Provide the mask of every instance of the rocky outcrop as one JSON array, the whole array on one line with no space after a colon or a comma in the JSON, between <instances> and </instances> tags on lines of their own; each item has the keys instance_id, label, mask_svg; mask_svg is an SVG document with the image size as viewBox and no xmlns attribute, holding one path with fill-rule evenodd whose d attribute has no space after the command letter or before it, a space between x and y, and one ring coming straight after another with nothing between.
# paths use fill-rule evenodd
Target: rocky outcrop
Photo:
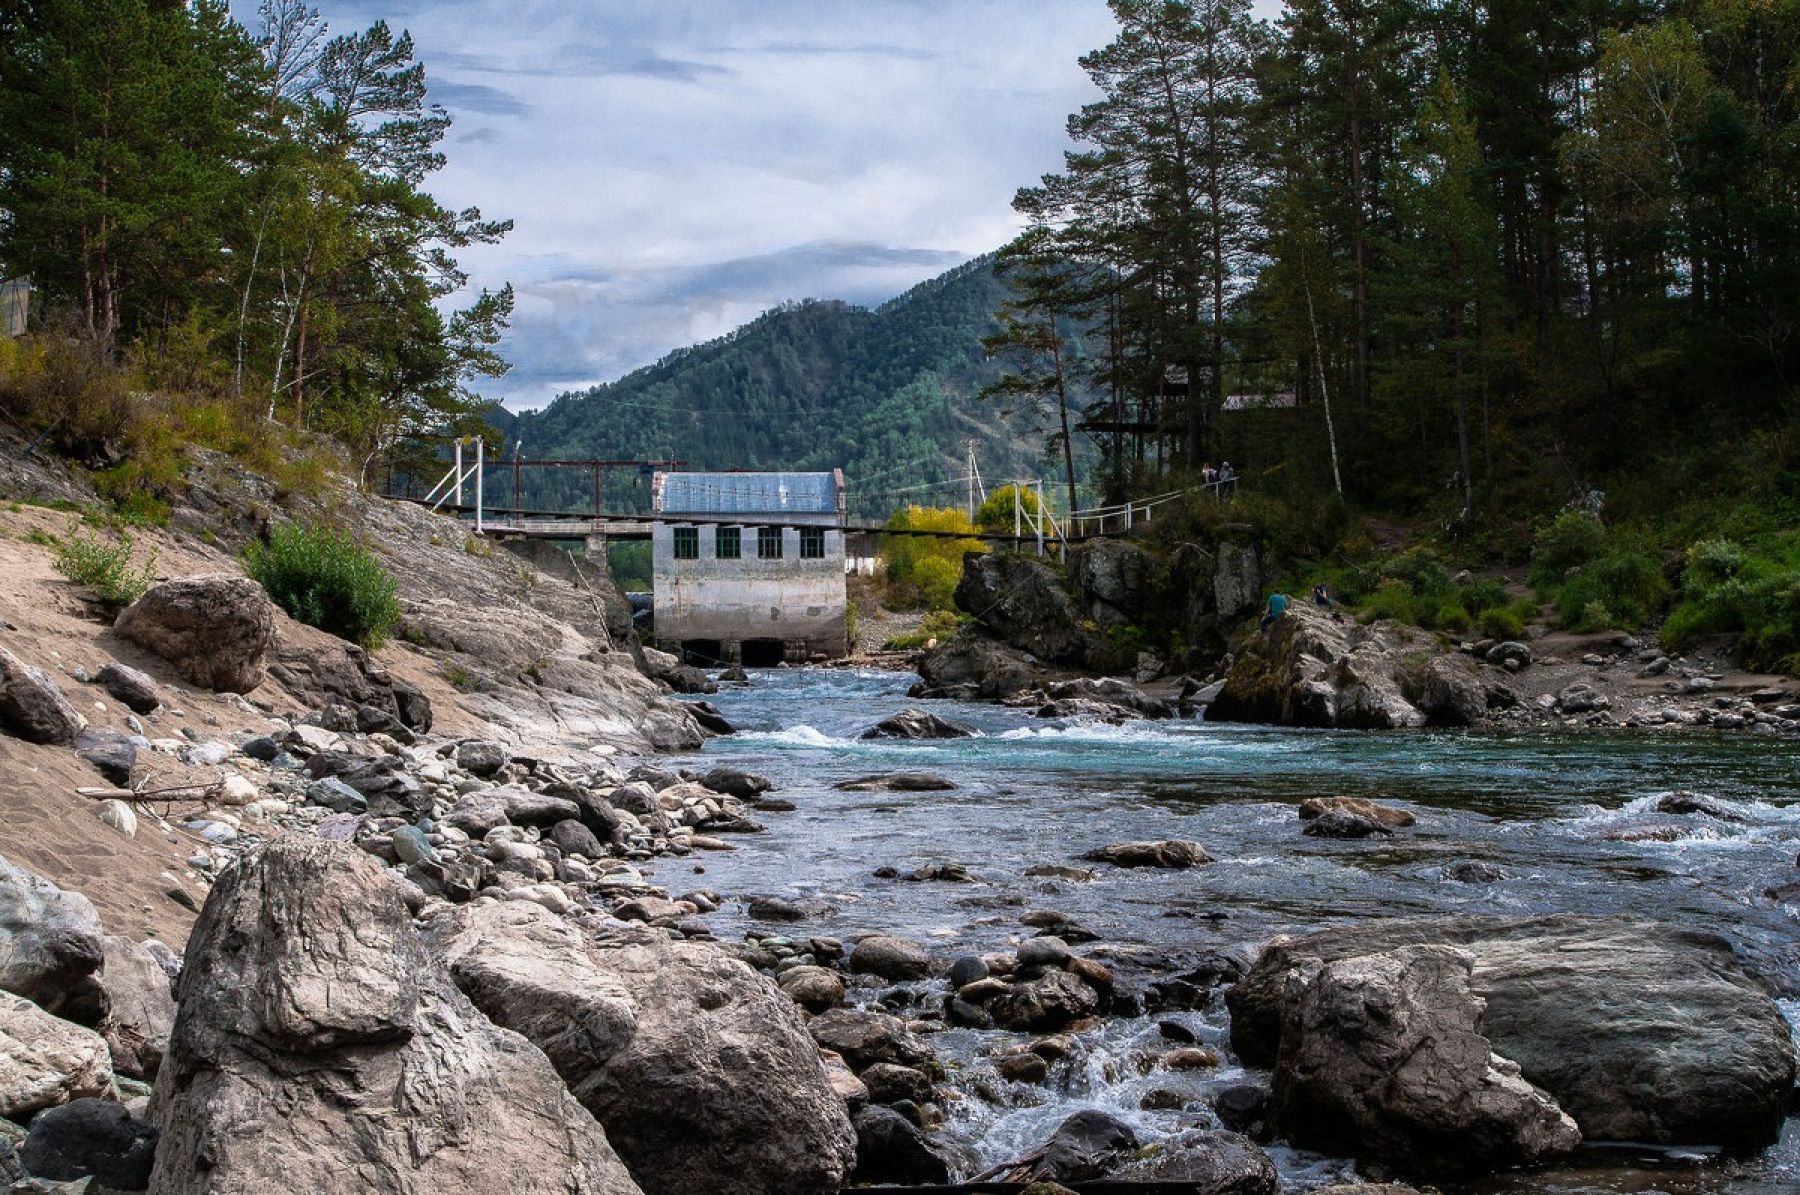
<instances>
[{"instance_id":1,"label":"rocky outcrop","mask_svg":"<svg viewBox=\"0 0 1800 1195\"><path fill-rule=\"evenodd\" d=\"M1088 617L1103 625L1122 626L1143 622L1151 602L1157 571L1157 559L1140 547L1121 539L1097 539L1077 545L1067 553L1068 578L1084 600Z\"/></svg>"},{"instance_id":2,"label":"rocky outcrop","mask_svg":"<svg viewBox=\"0 0 1800 1195\"><path fill-rule=\"evenodd\" d=\"M1423 633L1386 621L1366 625L1336 620L1319 608L1294 600L1284 616L1262 631L1251 625L1234 640L1235 657L1220 692L1207 710L1208 720L1367 729L1415 728L1427 725L1467 725L1479 720L1486 710L1483 687L1466 658L1439 656L1435 642Z\"/></svg>"},{"instance_id":3,"label":"rocky outcrop","mask_svg":"<svg viewBox=\"0 0 1800 1195\"><path fill-rule=\"evenodd\" d=\"M429 700L414 686L393 677L388 669L358 645L321 634L281 638L269 667L270 676L296 698L315 708L339 703L356 710L359 723L372 725L373 710L392 718L407 730L423 733L430 729L434 718Z\"/></svg>"},{"instance_id":4,"label":"rocky outcrop","mask_svg":"<svg viewBox=\"0 0 1800 1195\"><path fill-rule=\"evenodd\" d=\"M963 630L938 647L925 652L916 665L922 680L911 695L919 697L999 700L1032 688L1042 682L1042 665L1020 650L997 642L971 630Z\"/></svg>"},{"instance_id":5,"label":"rocky outcrop","mask_svg":"<svg viewBox=\"0 0 1800 1195\"><path fill-rule=\"evenodd\" d=\"M575 1095L605 1126L612 1142L648 1195L697 1195L712 1191L826 1193L840 1189L854 1159L854 1133L795 1006L768 981L708 943L673 942L655 931L560 921L535 906L514 903L448 911L430 926L430 940L464 990L497 1022L525 1034L544 1049Z\"/></svg>"},{"instance_id":6,"label":"rocky outcrop","mask_svg":"<svg viewBox=\"0 0 1800 1195\"><path fill-rule=\"evenodd\" d=\"M1582 1138L1578 1128L1551 1098L1520 1077L1518 1065L1498 1055L1481 1030L1486 1004L1469 990L1474 957L1458 948L1432 945L1346 958L1290 973L1283 1015L1281 1048L1275 1068L1273 1099L1274 1127L1297 1146L1381 1161L1431 1175L1473 1173L1537 1163L1572 1150Z\"/></svg>"},{"instance_id":7,"label":"rocky outcrop","mask_svg":"<svg viewBox=\"0 0 1800 1195\"><path fill-rule=\"evenodd\" d=\"M1059 570L1038 558L1009 553L972 554L965 555L963 575L953 596L957 606L998 639L1046 663L1103 670L1132 663L1097 630L1068 589Z\"/></svg>"},{"instance_id":8,"label":"rocky outcrop","mask_svg":"<svg viewBox=\"0 0 1800 1195\"><path fill-rule=\"evenodd\" d=\"M396 888L367 855L348 846L288 834L239 862L217 882L188 943L173 1040L158 1083L158 1120L164 1129L149 1190L160 1195L369 1188L409 1195L456 1195L493 1190L498 1174L509 1191L564 1195L637 1195L638 1191L590 1114L576 1103L541 1052L518 1034L496 1028L455 988L443 966L428 957Z\"/></svg>"},{"instance_id":9,"label":"rocky outcrop","mask_svg":"<svg viewBox=\"0 0 1800 1195\"><path fill-rule=\"evenodd\" d=\"M46 744L64 744L72 742L86 724L52 678L42 669L26 663L4 647L0 647L0 721L9 731L30 742Z\"/></svg>"},{"instance_id":10,"label":"rocky outcrop","mask_svg":"<svg viewBox=\"0 0 1800 1195\"><path fill-rule=\"evenodd\" d=\"M276 610L259 583L246 577L227 574L206 574L165 581L153 586L117 617L115 632L164 659L191 683L218 691L248 693L265 680L268 656L275 643Z\"/></svg>"},{"instance_id":11,"label":"rocky outcrop","mask_svg":"<svg viewBox=\"0 0 1800 1195\"><path fill-rule=\"evenodd\" d=\"M1769 993L1738 964L1729 944L1718 937L1651 922L1561 915L1532 918L1463 917L1389 922L1327 930L1270 944L1250 971L1228 994L1234 1048L1248 1065L1273 1066L1286 1046L1286 1015L1300 993L1290 981L1309 966L1431 944L1459 947L1473 957L1469 991L1487 1004L1480 1030L1497 1054L1518 1064L1523 1079L1552 1097L1590 1139L1753 1147L1775 1140L1797 1069L1789 1027Z\"/></svg>"},{"instance_id":12,"label":"rocky outcrop","mask_svg":"<svg viewBox=\"0 0 1800 1195\"><path fill-rule=\"evenodd\" d=\"M80 1098L105 1094L111 1086L112 1074L106 1042L96 1033L53 1016L29 1000L0 991L0 1118L23 1122L35 1112Z\"/></svg>"},{"instance_id":13,"label":"rocky outcrop","mask_svg":"<svg viewBox=\"0 0 1800 1195\"><path fill-rule=\"evenodd\" d=\"M50 1013L86 1025L97 1025L109 1009L106 993L97 976L105 958L104 937L98 914L87 897L64 889L0 857L0 990L26 997Z\"/></svg>"}]
</instances>

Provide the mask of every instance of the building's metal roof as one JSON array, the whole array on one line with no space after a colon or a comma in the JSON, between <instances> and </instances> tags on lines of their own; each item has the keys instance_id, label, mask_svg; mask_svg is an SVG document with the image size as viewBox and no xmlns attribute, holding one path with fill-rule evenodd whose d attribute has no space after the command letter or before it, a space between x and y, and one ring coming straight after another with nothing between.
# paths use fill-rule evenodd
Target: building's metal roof
<instances>
[{"instance_id":1,"label":"building's metal roof","mask_svg":"<svg viewBox=\"0 0 1800 1195\"><path fill-rule=\"evenodd\" d=\"M656 475L661 512L685 514L718 513L770 514L775 513L838 513L842 480L839 471L802 473L790 472L724 473L702 472L671 472Z\"/></svg>"}]
</instances>

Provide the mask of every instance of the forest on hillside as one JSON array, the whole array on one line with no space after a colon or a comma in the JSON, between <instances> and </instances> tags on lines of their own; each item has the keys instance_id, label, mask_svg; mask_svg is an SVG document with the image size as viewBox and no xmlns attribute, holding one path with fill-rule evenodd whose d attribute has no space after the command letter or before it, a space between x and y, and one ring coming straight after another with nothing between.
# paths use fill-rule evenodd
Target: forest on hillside
<instances>
[{"instance_id":1,"label":"forest on hillside","mask_svg":"<svg viewBox=\"0 0 1800 1195\"><path fill-rule=\"evenodd\" d=\"M1597 488L1622 499L1643 474L1707 491L1747 485L1790 510L1800 497L1800 340L1800 4L1792 0L1557 0L1536 4L1474 4L1461 0L1291 0L1277 21L1256 20L1247 0L1113 0L1119 35L1081 60L1101 95L1069 118L1065 168L1020 191L1014 204L1030 225L1000 256L1017 290L1006 315L1034 364L1039 389L1065 384L1103 435L1102 485L1113 494L1153 489L1222 455L1356 504L1434 511L1453 526L1581 499ZM1293 409L1227 410L1230 395L1293 396ZM1082 337L1030 335L1073 325L1093 329Z\"/></svg>"},{"instance_id":2,"label":"forest on hillside","mask_svg":"<svg viewBox=\"0 0 1800 1195\"><path fill-rule=\"evenodd\" d=\"M762 468L804 470L844 468L853 515L879 519L904 502L960 503L965 494L966 442L973 439L984 480L1038 476L1042 417L1035 409L977 400L1001 372L982 350L1008 290L995 276L991 257L980 257L928 281L872 310L833 300L785 303L723 338L678 351L619 380L563 396L542 410L511 419L507 431L533 458L680 459L697 469ZM591 502L591 479L572 470L531 475L522 481L530 503L546 509L578 509ZM648 490L639 473L618 469L607 478L606 503L643 506Z\"/></svg>"}]
</instances>

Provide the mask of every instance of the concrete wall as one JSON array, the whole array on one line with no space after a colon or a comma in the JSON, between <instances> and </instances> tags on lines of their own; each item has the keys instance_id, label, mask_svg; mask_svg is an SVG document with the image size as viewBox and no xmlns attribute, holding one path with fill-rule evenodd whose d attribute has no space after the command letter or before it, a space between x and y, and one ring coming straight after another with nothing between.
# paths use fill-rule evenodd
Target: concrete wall
<instances>
[{"instance_id":1,"label":"concrete wall","mask_svg":"<svg viewBox=\"0 0 1800 1195\"><path fill-rule=\"evenodd\" d=\"M793 526L782 528L783 554L780 560L764 560L757 556L757 525L748 522L741 527L741 558L723 561L716 557L714 526L699 525L699 559L674 559L674 526L660 523L653 528L653 572L655 635L666 649L690 640L716 640L725 646L725 655L736 658L736 646L746 640L765 639L805 645L805 652L839 656L847 652L845 633L846 591L843 533L836 526L836 515L780 515L783 522L826 526L823 559L800 558L800 530Z\"/></svg>"}]
</instances>

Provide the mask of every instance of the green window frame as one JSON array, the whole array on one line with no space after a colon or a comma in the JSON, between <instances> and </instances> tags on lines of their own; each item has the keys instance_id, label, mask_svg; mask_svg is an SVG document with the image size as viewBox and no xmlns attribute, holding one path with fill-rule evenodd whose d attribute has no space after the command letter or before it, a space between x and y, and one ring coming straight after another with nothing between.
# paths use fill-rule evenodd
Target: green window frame
<instances>
[{"instance_id":1,"label":"green window frame","mask_svg":"<svg viewBox=\"0 0 1800 1195\"><path fill-rule=\"evenodd\" d=\"M677 560L697 560L699 556L699 529L695 527L675 527L673 531L673 557Z\"/></svg>"},{"instance_id":2,"label":"green window frame","mask_svg":"<svg viewBox=\"0 0 1800 1195\"><path fill-rule=\"evenodd\" d=\"M733 526L720 526L715 529L715 558L722 560L735 560L741 558L741 528Z\"/></svg>"},{"instance_id":3,"label":"green window frame","mask_svg":"<svg viewBox=\"0 0 1800 1195\"><path fill-rule=\"evenodd\" d=\"M825 555L825 529L821 527L809 527L800 528L800 558L805 559L823 559Z\"/></svg>"},{"instance_id":4,"label":"green window frame","mask_svg":"<svg viewBox=\"0 0 1800 1195\"><path fill-rule=\"evenodd\" d=\"M780 560L783 555L781 527L759 527L757 536L758 558L768 560Z\"/></svg>"}]
</instances>

